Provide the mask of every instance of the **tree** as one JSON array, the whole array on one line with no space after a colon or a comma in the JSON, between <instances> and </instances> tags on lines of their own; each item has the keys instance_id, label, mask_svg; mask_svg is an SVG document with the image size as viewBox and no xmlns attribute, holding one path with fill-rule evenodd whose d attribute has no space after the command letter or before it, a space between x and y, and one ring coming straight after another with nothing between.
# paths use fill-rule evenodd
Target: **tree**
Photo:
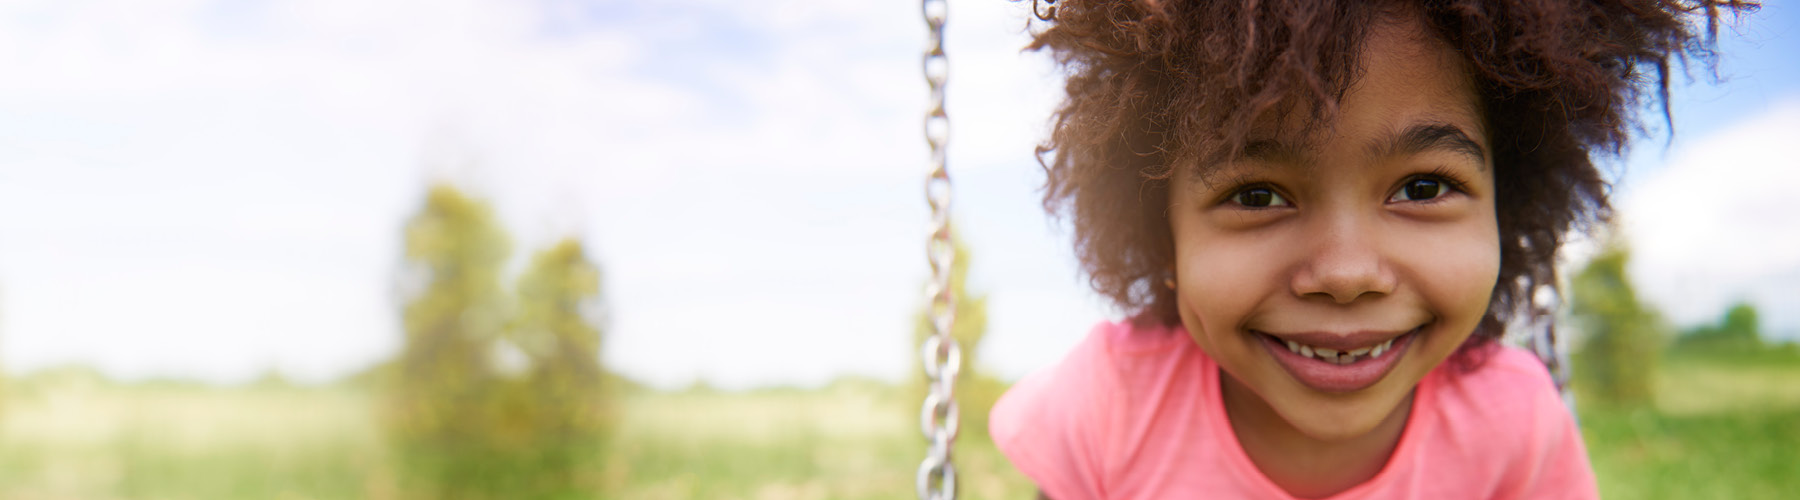
<instances>
[{"instance_id":1,"label":"tree","mask_svg":"<svg viewBox=\"0 0 1800 500\"><path fill-rule=\"evenodd\" d=\"M1720 331L1724 338L1751 344L1761 344L1760 329L1757 311L1753 305L1741 302L1728 310L1721 322Z\"/></svg>"},{"instance_id":2,"label":"tree","mask_svg":"<svg viewBox=\"0 0 1800 500\"><path fill-rule=\"evenodd\" d=\"M959 406L961 433L985 437L987 430L988 412L1005 389L1005 384L994 377L980 370L980 349L987 327L986 294L970 294L967 285L970 262L970 252L960 238L955 238L954 255L949 281L955 300L955 316L951 328L951 334L961 347L961 371L956 386L956 396ZM922 361L917 358L918 348L933 331L930 315L930 305L926 304L916 316L913 340L913 370L906 408L916 415L928 390Z\"/></svg>"},{"instance_id":3,"label":"tree","mask_svg":"<svg viewBox=\"0 0 1800 500\"><path fill-rule=\"evenodd\" d=\"M514 494L529 498L590 497L600 489L599 468L594 460L613 423L613 409L600 360L602 333L601 271L586 255L580 241L569 238L537 254L517 284L519 310L507 337L530 361L512 394L521 395L504 408L508 428L517 434L507 441L519 445L511 451L530 465L532 480Z\"/></svg>"},{"instance_id":4,"label":"tree","mask_svg":"<svg viewBox=\"0 0 1800 500\"><path fill-rule=\"evenodd\" d=\"M490 465L483 459L491 450L490 430L494 423L491 401L500 393L493 376L492 346L507 323L507 299L501 285L501 272L511 244L488 206L450 186L438 185L429 189L422 208L405 225L404 263L399 286L407 301L403 309L404 342L393 378L391 408L386 420L407 472L405 490L422 498L477 498Z\"/></svg>"},{"instance_id":5,"label":"tree","mask_svg":"<svg viewBox=\"0 0 1800 500\"><path fill-rule=\"evenodd\" d=\"M1745 354L1764 350L1767 346L1761 337L1759 317L1756 307L1746 302L1739 302L1729 309L1722 317L1717 325L1705 325L1690 330L1678 339L1677 345L1680 350L1691 351L1702 351L1712 353Z\"/></svg>"},{"instance_id":6,"label":"tree","mask_svg":"<svg viewBox=\"0 0 1800 500\"><path fill-rule=\"evenodd\" d=\"M1667 336L1659 315L1640 301L1625 270L1630 251L1616 239L1607 244L1571 282L1572 312L1586 339L1576 359L1576 374L1592 385L1593 394L1608 403L1625 406L1647 404L1653 400L1653 376L1662 344Z\"/></svg>"}]
</instances>

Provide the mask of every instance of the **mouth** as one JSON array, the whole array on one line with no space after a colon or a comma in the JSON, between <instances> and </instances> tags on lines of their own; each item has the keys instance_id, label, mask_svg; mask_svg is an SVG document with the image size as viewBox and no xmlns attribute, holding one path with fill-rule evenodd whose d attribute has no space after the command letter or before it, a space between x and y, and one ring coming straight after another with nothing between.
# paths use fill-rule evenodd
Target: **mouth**
<instances>
[{"instance_id":1,"label":"mouth","mask_svg":"<svg viewBox=\"0 0 1800 500\"><path fill-rule=\"evenodd\" d=\"M1317 391L1335 393L1353 392L1373 385L1384 377L1408 351L1410 344L1427 325L1420 326L1399 335L1372 333L1348 335L1324 334L1302 334L1278 336L1258 331L1252 331L1275 359L1289 374L1304 385Z\"/></svg>"}]
</instances>

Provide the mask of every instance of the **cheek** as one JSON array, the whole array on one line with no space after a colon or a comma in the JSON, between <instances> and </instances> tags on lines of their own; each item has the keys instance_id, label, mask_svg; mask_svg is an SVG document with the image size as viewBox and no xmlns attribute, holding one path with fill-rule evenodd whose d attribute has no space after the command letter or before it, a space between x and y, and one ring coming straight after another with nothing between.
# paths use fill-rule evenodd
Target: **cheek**
<instances>
[{"instance_id":1,"label":"cheek","mask_svg":"<svg viewBox=\"0 0 1800 500\"><path fill-rule=\"evenodd\" d=\"M1209 336L1231 335L1251 312L1283 283L1280 275L1281 260L1272 257L1270 243L1235 234L1209 233L1200 229L1176 230L1178 297L1184 321L1195 335L1204 332Z\"/></svg>"},{"instance_id":2,"label":"cheek","mask_svg":"<svg viewBox=\"0 0 1800 500\"><path fill-rule=\"evenodd\" d=\"M1496 282L1500 264L1499 242L1497 228L1490 218L1477 223L1459 225L1446 234L1441 233L1408 246L1407 252L1414 265L1410 266L1417 274L1412 279L1427 302L1447 320L1471 330L1487 310Z\"/></svg>"}]
</instances>

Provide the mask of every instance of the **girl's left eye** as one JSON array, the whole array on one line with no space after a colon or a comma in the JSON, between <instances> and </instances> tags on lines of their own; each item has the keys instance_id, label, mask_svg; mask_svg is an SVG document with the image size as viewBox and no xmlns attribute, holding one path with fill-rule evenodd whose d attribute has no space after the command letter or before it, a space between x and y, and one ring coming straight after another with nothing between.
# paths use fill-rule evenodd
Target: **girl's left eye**
<instances>
[{"instance_id":1,"label":"girl's left eye","mask_svg":"<svg viewBox=\"0 0 1800 500\"><path fill-rule=\"evenodd\" d=\"M1254 187L1238 191L1232 196L1231 200L1245 207L1252 208L1266 208L1284 206L1290 204L1280 194L1271 189L1263 187Z\"/></svg>"},{"instance_id":2,"label":"girl's left eye","mask_svg":"<svg viewBox=\"0 0 1800 500\"><path fill-rule=\"evenodd\" d=\"M1426 201L1437 198L1447 193L1449 187L1443 181L1427 178L1417 178L1407 182L1389 198L1389 202L1416 201Z\"/></svg>"}]
</instances>

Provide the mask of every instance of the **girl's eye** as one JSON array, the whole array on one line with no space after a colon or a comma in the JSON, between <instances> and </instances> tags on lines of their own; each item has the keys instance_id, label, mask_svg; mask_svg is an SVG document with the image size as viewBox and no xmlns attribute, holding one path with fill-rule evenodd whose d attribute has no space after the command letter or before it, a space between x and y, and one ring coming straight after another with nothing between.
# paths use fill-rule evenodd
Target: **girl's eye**
<instances>
[{"instance_id":1,"label":"girl's eye","mask_svg":"<svg viewBox=\"0 0 1800 500\"><path fill-rule=\"evenodd\" d=\"M1390 198L1389 202L1414 201L1427 201L1443 195L1447 189L1443 182L1433 179L1422 178L1410 180L1406 183Z\"/></svg>"},{"instance_id":2,"label":"girl's eye","mask_svg":"<svg viewBox=\"0 0 1800 500\"><path fill-rule=\"evenodd\" d=\"M1265 208L1275 206L1288 206L1288 201L1272 190L1267 188L1251 188L1240 191L1232 196L1231 200L1243 206L1251 208Z\"/></svg>"}]
</instances>

